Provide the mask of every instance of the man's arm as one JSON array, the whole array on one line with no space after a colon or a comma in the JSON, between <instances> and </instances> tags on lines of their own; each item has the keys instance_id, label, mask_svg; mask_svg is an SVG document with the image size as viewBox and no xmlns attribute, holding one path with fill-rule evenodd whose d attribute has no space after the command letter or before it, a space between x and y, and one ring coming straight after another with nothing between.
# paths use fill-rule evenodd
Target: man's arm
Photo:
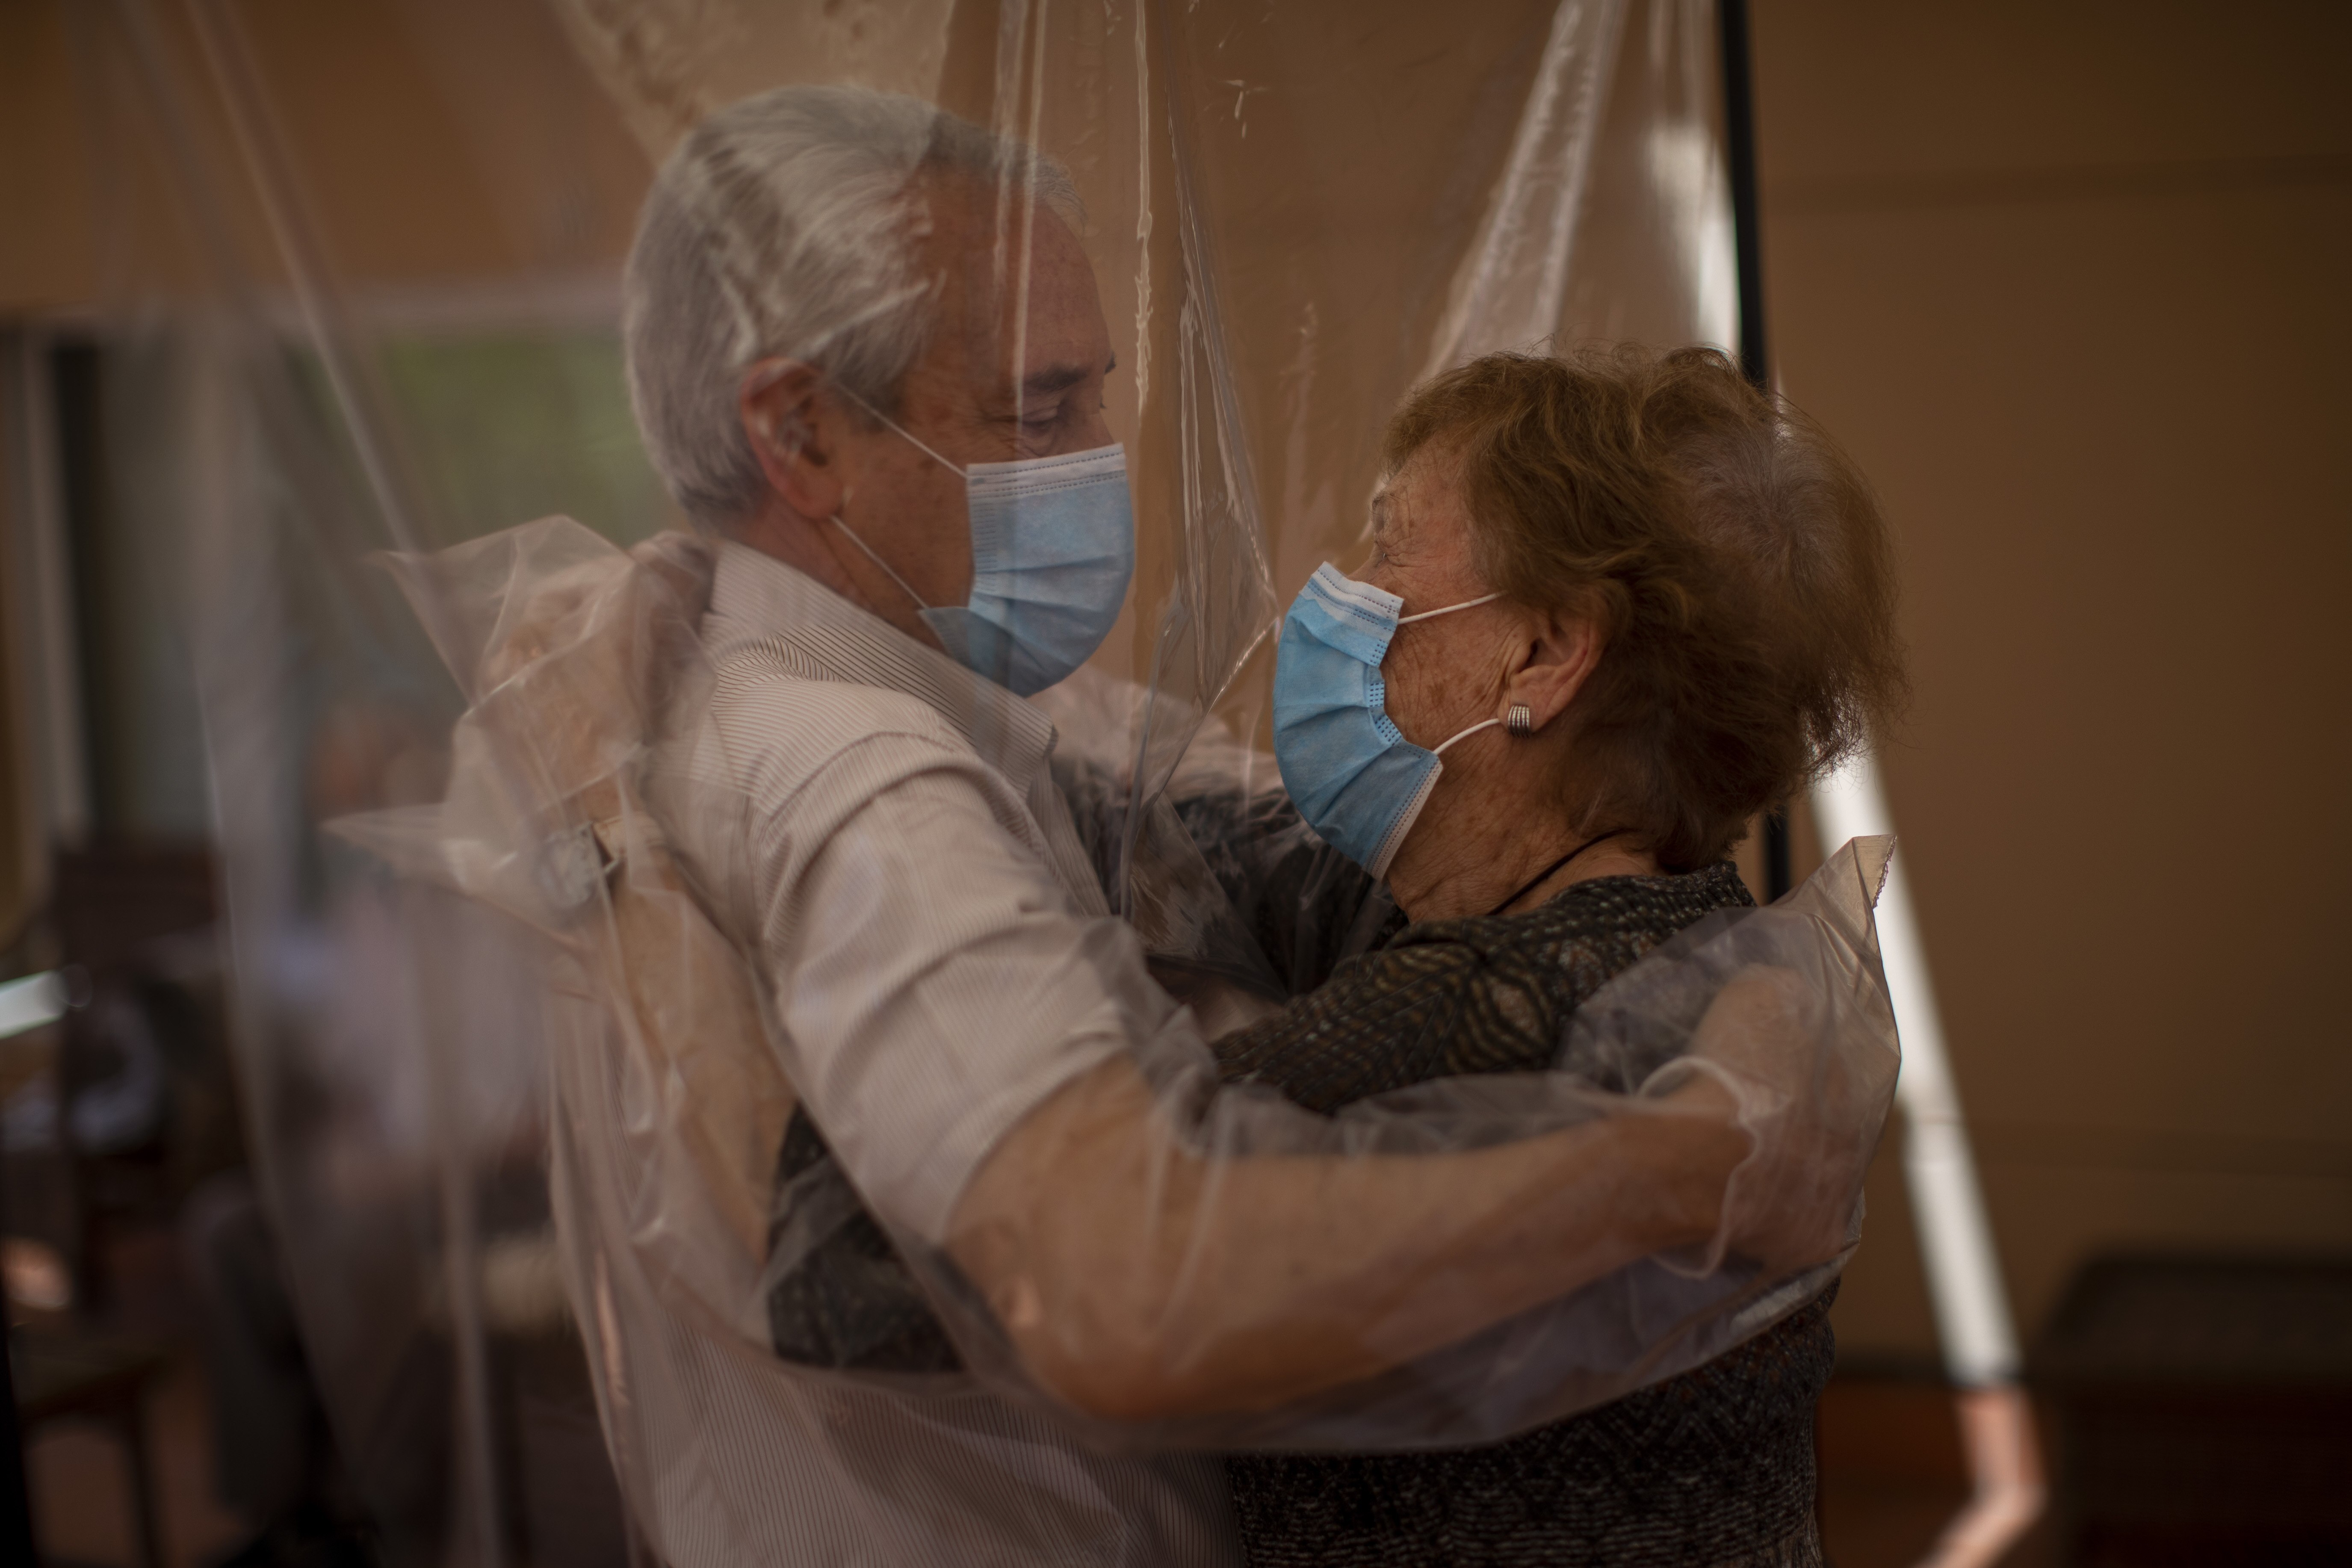
<instances>
[{"instance_id":1,"label":"man's arm","mask_svg":"<svg viewBox=\"0 0 2352 1568\"><path fill-rule=\"evenodd\" d=\"M1564 1131L1559 1110L1496 1112L1534 1136L1490 1124L1481 1148L1405 1155L1370 1152L1363 1127L1247 1096L1218 1101L1200 1127L1195 1099L1159 1103L1139 1064L1154 1052L1196 1053L1193 1081L1205 1087L1211 1068L1190 1023L1149 980L1133 933L1116 920L1078 916L1017 830L1017 808L984 774L938 748L873 738L853 749L860 787L829 821L806 809L762 844L763 937L789 1073L858 1194L902 1241L943 1247L983 1294L1033 1379L1076 1407L1131 1420L1212 1410L1260 1410L1410 1361L1657 1252L1720 1237L1725 1204L1742 1210L1758 1128L1709 1078L1664 1100L1608 1096L1568 1083L1547 1089L1607 1113ZM1757 1247L1735 1226L1727 1233L1748 1255L1786 1267L1833 1256L1834 1244L1799 1259ZM1743 1076L1767 1085L1798 1080L1749 1060Z\"/></svg>"},{"instance_id":2,"label":"man's arm","mask_svg":"<svg viewBox=\"0 0 2352 1568\"><path fill-rule=\"evenodd\" d=\"M1131 1064L1115 1059L1066 1086L1010 1134L977 1173L954 1212L948 1249L985 1294L1032 1375L1056 1395L1094 1415L1131 1421L1269 1407L1399 1365L1658 1252L1715 1237L1730 1179L1755 1144L1712 1079L1651 1107L1496 1147L1445 1154L1203 1157L1185 1145Z\"/></svg>"}]
</instances>

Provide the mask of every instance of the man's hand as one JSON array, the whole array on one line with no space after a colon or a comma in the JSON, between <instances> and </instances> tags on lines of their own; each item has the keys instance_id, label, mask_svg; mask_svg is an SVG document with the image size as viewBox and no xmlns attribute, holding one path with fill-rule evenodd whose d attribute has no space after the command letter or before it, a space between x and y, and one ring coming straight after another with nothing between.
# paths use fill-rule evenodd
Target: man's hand
<instances>
[{"instance_id":1,"label":"man's hand","mask_svg":"<svg viewBox=\"0 0 2352 1568\"><path fill-rule=\"evenodd\" d=\"M1892 1072L1865 1078L1833 1045L1820 1012L1823 1003L1797 973L1788 969L1759 964L1742 973L1723 988L1694 1033L1692 1058L1706 1068L1673 1097L1727 1108L1754 1141L1754 1151L1734 1175L1727 1198L1722 1239L1726 1247L1782 1273L1810 1267L1835 1258L1848 1244L1851 1221L1875 1138L1862 1135L1882 1124L1884 1100L1892 1093ZM1882 1117L1864 1116L1872 1098L1881 1101Z\"/></svg>"}]
</instances>

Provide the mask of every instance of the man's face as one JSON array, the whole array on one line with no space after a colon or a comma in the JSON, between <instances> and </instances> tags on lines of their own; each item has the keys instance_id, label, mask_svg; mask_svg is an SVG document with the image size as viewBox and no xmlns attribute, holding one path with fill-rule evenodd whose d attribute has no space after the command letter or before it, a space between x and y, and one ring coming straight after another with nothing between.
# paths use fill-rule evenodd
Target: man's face
<instances>
[{"instance_id":1,"label":"man's face","mask_svg":"<svg viewBox=\"0 0 2352 1568\"><path fill-rule=\"evenodd\" d=\"M897 422L957 467L1086 451L1113 443L1103 413L1103 385L1114 362L1091 265L1067 226L1041 205L1029 209L1025 246L1019 212L1007 226L1000 285L994 192L960 182L935 184L929 192L932 224L925 243L926 270L940 281L932 340L904 384ZM887 426L861 429L854 420L841 443L845 520L932 606L962 605L970 595L973 568L964 479Z\"/></svg>"}]
</instances>

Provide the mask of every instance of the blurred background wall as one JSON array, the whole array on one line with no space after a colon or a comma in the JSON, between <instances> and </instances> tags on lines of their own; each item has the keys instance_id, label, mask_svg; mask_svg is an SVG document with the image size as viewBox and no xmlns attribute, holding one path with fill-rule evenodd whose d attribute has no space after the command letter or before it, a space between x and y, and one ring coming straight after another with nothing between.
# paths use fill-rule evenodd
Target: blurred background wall
<instances>
[{"instance_id":1,"label":"blurred background wall","mask_svg":"<svg viewBox=\"0 0 2352 1568\"><path fill-rule=\"evenodd\" d=\"M2344 1251L2352 1245L2352 1058L2339 994L2352 856L2345 807L2352 488L2342 456L2352 418L2352 117L2342 109L2352 9L2317 0L1894 5L1876 0L1757 0L1755 14L1769 322L1785 389L1844 438L1880 486L1903 541L1917 695L1909 731L1885 762L2013 1300L2029 1338L2081 1258L2121 1245ZM500 319L499 279L526 279L542 316L575 274L582 318L597 314L647 170L575 66L511 73L512 137L599 138L583 182L509 202L433 155L451 109L433 73L456 59L563 61L540 7L450 3L404 8L254 4L255 36L316 99L289 114L352 138L371 179L320 195L335 238L367 254L383 286L416 289L420 322ZM58 0L0 0L0 317L70 333L113 256L89 192L117 171L74 96L72 26ZM88 753L101 772L81 810L121 830L200 832L192 716L142 717L137 704L171 687L169 642L98 545L107 496L85 484L72 499ZM476 335L417 351L407 384L446 421L527 417L535 398L602 396L627 444L609 346L583 339L551 381L542 321L529 355ZM12 554L8 766L0 770L0 906L21 910L39 879L41 822L63 820L23 609L42 589ZM1874 1181L1870 1235L1837 1310L1849 1355L1925 1361L1935 1340L1892 1154ZM477 47L419 53L402 31L425 15L478 35ZM496 516L512 473L458 471L443 479ZM661 508L626 451L600 495ZM1 480L19 510L44 478L13 450Z\"/></svg>"},{"instance_id":2,"label":"blurred background wall","mask_svg":"<svg viewBox=\"0 0 2352 1568\"><path fill-rule=\"evenodd\" d=\"M1769 320L1784 389L1844 440L1879 487L1901 538L1916 696L1909 735L1884 760L2012 1301L2030 1338L2080 1259L2102 1248L2335 1250L2352 1248L2352 1025L2343 1006L2352 879L2352 122L2341 84L2352 57L2352 7L2305 0L2215 4L2008 0L1937 6L1851 0L1756 0L1759 124ZM1866 1241L1836 1310L1846 1355L1925 1355L1934 1334L1892 1152L1881 1159Z\"/></svg>"}]
</instances>

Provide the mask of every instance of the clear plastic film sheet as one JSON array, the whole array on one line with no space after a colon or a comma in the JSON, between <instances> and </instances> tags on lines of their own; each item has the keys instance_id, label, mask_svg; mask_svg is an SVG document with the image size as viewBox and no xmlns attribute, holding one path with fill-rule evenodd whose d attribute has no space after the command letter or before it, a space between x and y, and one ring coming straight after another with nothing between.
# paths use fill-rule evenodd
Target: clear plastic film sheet
<instances>
[{"instance_id":1,"label":"clear plastic film sheet","mask_svg":"<svg viewBox=\"0 0 2352 1568\"><path fill-rule=\"evenodd\" d=\"M400 1556L599 1556L546 1483L578 1433L529 1414L584 1383L631 1531L662 1562L1233 1561L1219 1452L1450 1447L1501 1439L1695 1367L1818 1295L1849 1247L1896 1058L1869 914L1889 846L1858 840L1787 901L1704 919L1578 1008L1550 1071L1435 1079L1321 1113L1220 1068L1219 1043L1268 1022L1394 928L1393 906L1289 809L1263 737L1278 609L1319 562L1358 560L1383 419L1417 381L1480 352L1593 339L1725 343L1737 329L1711 6L1685 0L1509 1L1463 8L1212 0L940 0L832 5L392 0L341 16L257 0L123 1L71 21L110 236L107 416L126 498L187 624L230 903L247 1119L306 1340L348 1469ZM680 515L649 466L623 382L623 260L657 168L684 156L662 189L701 256L721 425L751 370L810 365L837 410L911 297L991 374L1071 343L1105 351L1098 420L1125 451L1136 558L1119 618L1083 669L1024 701ZM871 936L961 897L957 866L920 863L824 796L855 752L910 799L970 812L1044 911L991 935L1012 956L994 978ZM1737 1138L1685 1244L1646 1256L1622 1215L1673 1184L1611 1173L1619 1131L1671 1122L1685 1148ZM779 129L689 139L714 113L783 87L802 132L859 139L859 156L761 173ZM1097 1003L999 1061L976 1050L1075 986ZM761 732L761 691L887 688L880 717L820 696ZM723 492L750 451L672 446L662 460ZM781 296L782 278L839 295L830 314ZM807 889L857 917L799 919Z\"/></svg>"}]
</instances>

